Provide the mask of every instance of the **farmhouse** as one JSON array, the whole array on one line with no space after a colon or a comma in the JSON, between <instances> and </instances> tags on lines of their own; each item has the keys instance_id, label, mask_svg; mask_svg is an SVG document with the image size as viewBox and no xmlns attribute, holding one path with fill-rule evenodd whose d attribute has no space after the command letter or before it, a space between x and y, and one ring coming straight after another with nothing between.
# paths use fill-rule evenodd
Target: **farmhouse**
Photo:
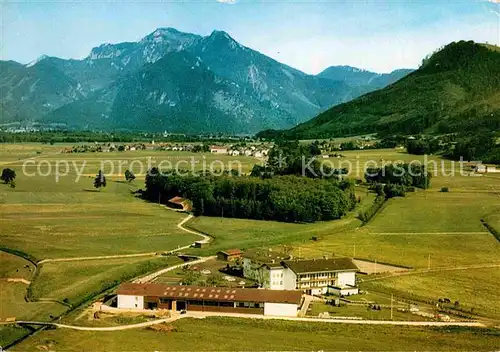
<instances>
[{"instance_id":1,"label":"farmhouse","mask_svg":"<svg viewBox=\"0 0 500 352\"><path fill-rule=\"evenodd\" d=\"M284 291L256 289L210 287L186 286L175 286L160 284L147 284L125 283L118 288L117 295L117 307L123 309L148 309L152 310L163 309L178 311L184 310L189 311L204 311L255 314L275 316L296 316L302 302L302 293L298 291Z\"/></svg>"},{"instance_id":2,"label":"farmhouse","mask_svg":"<svg viewBox=\"0 0 500 352\"><path fill-rule=\"evenodd\" d=\"M176 196L168 200L168 205L173 208L178 209L185 211L191 211L192 207L191 202L187 199L180 197Z\"/></svg>"},{"instance_id":3,"label":"farmhouse","mask_svg":"<svg viewBox=\"0 0 500 352\"><path fill-rule=\"evenodd\" d=\"M257 282L262 287L273 290L300 290L308 294L316 295L327 294L348 295L357 294L359 291L356 285L356 273L358 269L351 259L347 258L318 259L306 260L291 260L289 256L275 252L259 252L251 251L243 255L243 274L244 276Z\"/></svg>"},{"instance_id":4,"label":"farmhouse","mask_svg":"<svg viewBox=\"0 0 500 352\"><path fill-rule=\"evenodd\" d=\"M227 147L219 146L212 146L210 147L210 151L211 153L220 154L227 154L228 152L228 151Z\"/></svg>"},{"instance_id":5,"label":"farmhouse","mask_svg":"<svg viewBox=\"0 0 500 352\"><path fill-rule=\"evenodd\" d=\"M228 249L230 250L220 251L217 253L217 257L219 260L226 261L235 261L240 258L241 258L242 254L243 254L241 250L237 249Z\"/></svg>"}]
</instances>

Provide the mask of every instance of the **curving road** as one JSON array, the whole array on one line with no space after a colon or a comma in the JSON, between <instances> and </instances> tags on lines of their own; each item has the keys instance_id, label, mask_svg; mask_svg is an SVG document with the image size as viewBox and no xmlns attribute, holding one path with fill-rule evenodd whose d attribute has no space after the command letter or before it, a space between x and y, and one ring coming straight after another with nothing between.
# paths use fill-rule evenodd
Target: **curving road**
<instances>
[{"instance_id":1,"label":"curving road","mask_svg":"<svg viewBox=\"0 0 500 352\"><path fill-rule=\"evenodd\" d=\"M158 324L173 322L182 318L192 318L203 319L209 317L226 317L250 319L277 320L282 320L306 322L354 324L371 325L388 325L411 326L425 326L429 327L450 326L475 327L485 327L484 324L477 322L445 322L423 321L401 321L379 320L362 320L340 319L307 318L297 317L282 317L244 314L230 313L206 312L188 312L187 314L174 316L167 318L154 320L136 324L107 327L92 327L78 326L55 323L32 321L22 321L3 323L1 325L10 325L14 324L25 325L34 325L53 326L59 328L86 331L115 331L142 328Z\"/></svg>"},{"instance_id":2,"label":"curving road","mask_svg":"<svg viewBox=\"0 0 500 352\"><path fill-rule=\"evenodd\" d=\"M121 259L138 257L149 256L156 256L160 252L164 252L166 251L159 251L157 252L153 252L130 254L111 255L103 256L77 257L66 258L46 259L40 261L36 264L42 264L50 262L62 262L77 261L88 260L111 259ZM185 232L199 236L203 239L199 242L208 243L212 240L209 236L193 230L184 227L184 224L190 220L195 216L189 214L186 218L182 219L176 226L181 230ZM175 249L166 252L172 253L190 248L191 244L179 247Z\"/></svg>"}]
</instances>

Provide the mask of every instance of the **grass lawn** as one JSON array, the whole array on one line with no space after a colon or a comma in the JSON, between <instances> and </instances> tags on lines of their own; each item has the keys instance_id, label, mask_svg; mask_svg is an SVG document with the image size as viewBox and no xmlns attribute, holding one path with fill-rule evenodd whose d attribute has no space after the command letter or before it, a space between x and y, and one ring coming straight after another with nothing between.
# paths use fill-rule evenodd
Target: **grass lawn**
<instances>
[{"instance_id":1,"label":"grass lawn","mask_svg":"<svg viewBox=\"0 0 500 352\"><path fill-rule=\"evenodd\" d=\"M176 257L152 257L147 258L92 260L72 262L63 262L47 263L43 264L40 274L37 278L33 285L33 294L35 298L51 298L61 301L68 298L70 304L77 304L81 302L86 298L93 294L99 293L108 288L113 286L120 281L124 281L153 270L181 263L182 261Z\"/></svg>"},{"instance_id":2,"label":"grass lawn","mask_svg":"<svg viewBox=\"0 0 500 352\"><path fill-rule=\"evenodd\" d=\"M480 269L447 271L410 275L384 279L371 282L364 283L363 288L370 290L380 291L388 294L392 293L400 297L419 300L436 300L440 298L449 298L452 302L459 301L461 308L468 312L472 307L474 313L489 317L500 319L500 302L498 298L498 285L500 282L500 272L499 268L484 268Z\"/></svg>"},{"instance_id":3,"label":"grass lawn","mask_svg":"<svg viewBox=\"0 0 500 352\"><path fill-rule=\"evenodd\" d=\"M192 250L195 253L207 254L211 253L214 254L218 251L231 248L238 248L243 250L256 247L268 248L293 243L309 243L313 237L320 238L330 235L353 230L363 224L356 217L361 209L365 209L371 205L375 199L375 194L368 191L366 187L357 187L356 192L356 196L361 198L361 202L355 210L348 214L343 219L326 222L318 222L311 224L300 224L269 221L265 221L229 218L211 217L197 217L190 221L187 225L192 228L208 234L214 238L209 248Z\"/></svg>"},{"instance_id":4,"label":"grass lawn","mask_svg":"<svg viewBox=\"0 0 500 352\"><path fill-rule=\"evenodd\" d=\"M297 350L404 351L426 350L439 351L488 351L498 347L500 336L498 330L454 328L391 327L380 325L355 325L320 323L303 324L302 322L221 318L207 318L202 320L184 319L174 323L176 332L157 332L147 329L110 332L89 332L66 330L51 330L42 332L16 346L16 351L32 351L36 349L42 349L66 351L116 351L123 350L125 345L128 351L160 350L167 351L219 351L250 350L255 351L284 350Z\"/></svg>"},{"instance_id":5,"label":"grass lawn","mask_svg":"<svg viewBox=\"0 0 500 352\"><path fill-rule=\"evenodd\" d=\"M498 213L494 213L486 217L486 219L485 219L491 227L492 226L499 234L500 232L500 208Z\"/></svg>"},{"instance_id":6,"label":"grass lawn","mask_svg":"<svg viewBox=\"0 0 500 352\"><path fill-rule=\"evenodd\" d=\"M294 245L295 254L310 257L334 254L368 259L420 268L427 268L430 254L432 267L500 262L500 244L486 229L479 220L486 214L500 207L500 197L490 194L479 194L471 192L443 193L430 190L411 194L404 198L392 198L367 226L361 228L357 231L345 232L323 237L318 242L298 243Z\"/></svg>"},{"instance_id":7,"label":"grass lawn","mask_svg":"<svg viewBox=\"0 0 500 352\"><path fill-rule=\"evenodd\" d=\"M14 326L10 325L8 326L0 326L0 346L5 346L10 343L15 341L26 335L29 331L26 329L18 326Z\"/></svg>"},{"instance_id":8,"label":"grass lawn","mask_svg":"<svg viewBox=\"0 0 500 352\"><path fill-rule=\"evenodd\" d=\"M0 279L5 278L19 278L27 280L30 280L34 269L34 265L30 262L20 257L1 251L0 252L0 264L1 262L0 271Z\"/></svg>"},{"instance_id":9,"label":"grass lawn","mask_svg":"<svg viewBox=\"0 0 500 352\"><path fill-rule=\"evenodd\" d=\"M136 176L138 181L142 181L149 168L154 167L160 167L165 171L169 169L190 170L212 170L226 170L235 169L245 174L250 172L254 164L260 162L256 158L245 156L234 156L205 153L199 153L149 150L100 153L76 153L64 154L58 153L63 147L51 152L47 150L37 157L36 163L27 163L25 169L30 173L37 171L37 164L43 160L42 171L48 170L49 164L54 169L58 162L62 171L66 170L66 161L70 166L68 176L64 177L74 179L77 170L81 170L84 176L94 176L101 168L106 175L115 180L125 180L124 174L127 169L132 170ZM20 155L23 160L17 160L0 151L0 158L5 159L4 163L9 161L9 167L15 169L22 170L25 155L35 156L33 152Z\"/></svg>"},{"instance_id":10,"label":"grass lawn","mask_svg":"<svg viewBox=\"0 0 500 352\"><path fill-rule=\"evenodd\" d=\"M324 255L332 256L332 255L353 257L354 253L354 244L357 258L376 260L381 263L401 265L417 268L427 268L430 254L431 268L460 265L468 265L486 263L500 263L500 246L493 236L487 233L470 235L466 234L413 234L405 235L383 234L372 234L363 230L352 233L342 233L326 237L318 241L293 245L294 253L307 257L320 257Z\"/></svg>"},{"instance_id":11,"label":"grass lawn","mask_svg":"<svg viewBox=\"0 0 500 352\"><path fill-rule=\"evenodd\" d=\"M356 317L368 320L391 320L390 308L382 307L380 311L370 309L366 306L360 305L343 305L339 307L325 304L321 302L313 302L310 306L311 311L307 314L313 316L318 316L319 313L328 312L330 316L337 317ZM393 320L404 321L414 321L425 320L423 317L417 316L410 313L401 312L397 311L396 303L393 312Z\"/></svg>"},{"instance_id":12,"label":"grass lawn","mask_svg":"<svg viewBox=\"0 0 500 352\"><path fill-rule=\"evenodd\" d=\"M311 241L312 237L322 237L333 233L342 232L353 229L360 226L361 222L353 217L350 217L335 221L329 222L320 222L312 224L296 224L268 221L207 217L199 217L193 219L188 225L192 228L210 235L215 239L211 245L206 249L192 249L193 253L198 253L202 254L215 253L220 250L232 248L246 249L254 247L274 247L294 242L306 243Z\"/></svg>"},{"instance_id":13,"label":"grass lawn","mask_svg":"<svg viewBox=\"0 0 500 352\"><path fill-rule=\"evenodd\" d=\"M131 185L109 181L107 188L99 192L91 190L91 180L85 180L86 186L66 180L57 183L52 179L40 177L30 178L20 175L17 179L17 187L14 189L0 184L0 210L2 217L0 236L0 245L26 252L38 259L139 253L171 250L200 238L180 230L175 226L185 215L170 211L156 205L145 202L132 196L130 192L135 188Z\"/></svg>"},{"instance_id":14,"label":"grass lawn","mask_svg":"<svg viewBox=\"0 0 500 352\"><path fill-rule=\"evenodd\" d=\"M30 320L30 319L47 321L51 320L50 315L56 316L67 310L67 307L57 303L49 302L26 302L24 298L26 293L27 285L20 283L7 282L0 281L0 287L1 291L0 300L0 321L10 317L15 317L18 321L19 319Z\"/></svg>"},{"instance_id":15,"label":"grass lawn","mask_svg":"<svg viewBox=\"0 0 500 352\"><path fill-rule=\"evenodd\" d=\"M454 233L467 232L487 232L480 220L486 214L500 207L500 197L494 194L479 194L468 192L458 192L442 193L429 190L429 191L410 194L404 198L392 198L385 208L370 223L366 228L369 232L376 233L435 233L450 232Z\"/></svg>"},{"instance_id":16,"label":"grass lawn","mask_svg":"<svg viewBox=\"0 0 500 352\"><path fill-rule=\"evenodd\" d=\"M153 281L156 283L164 283L169 284L182 282L184 280L189 280L191 285L206 286L211 286L207 284L207 280L212 280L211 283L212 286L227 287L240 287L239 282L244 281L246 287L253 285L254 281L244 278L228 275L219 271L227 266L228 262L212 259L202 263L193 265L192 270L188 270L188 267L180 268L163 274ZM228 276L233 278L234 281L225 280ZM205 270L210 270L208 275L201 272Z\"/></svg>"}]
</instances>

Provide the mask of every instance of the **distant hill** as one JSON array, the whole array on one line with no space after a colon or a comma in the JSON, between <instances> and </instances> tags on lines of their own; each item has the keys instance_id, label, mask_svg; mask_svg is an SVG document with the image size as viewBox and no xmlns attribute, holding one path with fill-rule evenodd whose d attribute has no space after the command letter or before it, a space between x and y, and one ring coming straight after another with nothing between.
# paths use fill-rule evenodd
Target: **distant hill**
<instances>
[{"instance_id":1,"label":"distant hill","mask_svg":"<svg viewBox=\"0 0 500 352\"><path fill-rule=\"evenodd\" d=\"M381 89L401 79L415 70L411 69L399 69L387 74L381 74L349 66L331 66L316 76L336 81L341 81L346 83L352 87L358 87L366 92Z\"/></svg>"},{"instance_id":2,"label":"distant hill","mask_svg":"<svg viewBox=\"0 0 500 352\"><path fill-rule=\"evenodd\" d=\"M240 44L223 31L215 31L206 37L178 31L172 28L159 28L139 41L99 45L83 60L68 60L45 56L25 66L12 61L0 63L0 124L18 121L29 123L35 121L77 128L188 132L211 132L254 133L263 129L282 129L292 127L335 105L343 103L388 83L380 82L375 85L362 82L354 84L343 79L309 75L274 60Z\"/></svg>"},{"instance_id":3,"label":"distant hill","mask_svg":"<svg viewBox=\"0 0 500 352\"><path fill-rule=\"evenodd\" d=\"M383 133L405 133L475 131L482 129L493 130L500 130L500 52L498 47L484 45L471 42L459 41L448 45L425 60L421 68L386 88L365 95L347 103L336 106L308 121L282 133L286 137L303 139L320 138L378 132Z\"/></svg>"}]
</instances>

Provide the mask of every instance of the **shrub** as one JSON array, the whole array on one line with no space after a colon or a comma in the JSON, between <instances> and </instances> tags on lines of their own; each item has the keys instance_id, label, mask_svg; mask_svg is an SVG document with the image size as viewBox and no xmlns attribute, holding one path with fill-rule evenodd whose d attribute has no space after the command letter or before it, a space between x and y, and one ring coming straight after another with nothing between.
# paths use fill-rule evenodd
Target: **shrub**
<instances>
[{"instance_id":1,"label":"shrub","mask_svg":"<svg viewBox=\"0 0 500 352\"><path fill-rule=\"evenodd\" d=\"M447 187L442 187L440 191L444 193L448 193L449 192L449 188Z\"/></svg>"}]
</instances>

